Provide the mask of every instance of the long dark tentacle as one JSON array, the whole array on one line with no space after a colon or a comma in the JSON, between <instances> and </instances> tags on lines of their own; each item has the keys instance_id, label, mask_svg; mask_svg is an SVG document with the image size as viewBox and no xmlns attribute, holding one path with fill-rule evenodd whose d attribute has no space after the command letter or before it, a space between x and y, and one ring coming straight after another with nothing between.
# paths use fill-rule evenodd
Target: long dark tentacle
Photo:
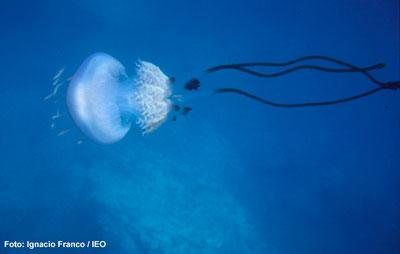
<instances>
[{"instance_id":1,"label":"long dark tentacle","mask_svg":"<svg viewBox=\"0 0 400 254\"><path fill-rule=\"evenodd\" d=\"M291 61L279 63L265 62L237 63L239 64L228 64L215 66L207 69L205 73L210 73L226 69L232 69L265 78L282 76L291 72L303 69L312 69L321 71L332 72L361 72L369 79L373 82L377 84L382 84L367 72L371 70L383 68L385 65L382 63L365 68L362 68L354 65L331 57L315 55L316 56L309 56L301 57ZM292 68L284 71L271 74L268 74L256 71L250 70L245 67L255 67L259 66L268 67L282 67L295 64L307 60L321 60L331 62L336 64L347 67L349 69L341 69L329 68L311 65L303 65Z\"/></svg>"},{"instance_id":2,"label":"long dark tentacle","mask_svg":"<svg viewBox=\"0 0 400 254\"><path fill-rule=\"evenodd\" d=\"M275 62L253 62L241 63L224 65L220 65L207 69L209 70L223 68L231 66L248 67L262 66L269 67L282 67L295 64L303 61L312 60L321 60L330 62L334 63L338 65L344 66L352 68L356 68L360 69L360 68L346 62L331 57L318 55L313 55L311 56L306 56L295 59L290 61L277 63ZM383 64L381 63L381 65L385 65Z\"/></svg>"},{"instance_id":3,"label":"long dark tentacle","mask_svg":"<svg viewBox=\"0 0 400 254\"><path fill-rule=\"evenodd\" d=\"M400 89L400 81L382 82L373 77L369 72L369 71L382 68L386 65L382 63L363 68L354 65L337 59L325 56L313 55L315 56L309 56L301 57L291 61L279 63L265 62L257 62L219 65L207 69L205 73L210 73L228 69L232 69L260 77L269 78L277 77L288 74L292 72L305 69L309 69L327 72L359 72L366 76L369 80L379 86L375 88L352 96L334 100L314 102L296 103L277 103L236 88L220 88L215 90L215 93L219 94L224 93L232 93L244 96L270 106L285 108L292 108L309 107L333 105L343 103L349 102L369 96L378 92L384 89L392 89L390 90ZM307 60L321 60L330 62L347 68L331 68L313 65L298 65L285 70L273 73L265 73L249 69L249 67L255 67L259 66L268 67L282 67L292 65ZM200 86L200 81L195 78L186 83L185 89L190 90L197 90Z\"/></svg>"},{"instance_id":4,"label":"long dark tentacle","mask_svg":"<svg viewBox=\"0 0 400 254\"><path fill-rule=\"evenodd\" d=\"M294 108L307 107L324 106L337 104L344 103L356 100L373 94L386 88L381 86L376 88L375 88L359 94L352 96L340 99L327 101L314 102L300 103L295 103L291 104L287 103L279 103L268 100L258 96L254 95L242 90L234 88L220 88L215 90L215 93L219 94L222 93L233 93L241 95L257 101L270 106L284 108Z\"/></svg>"},{"instance_id":5,"label":"long dark tentacle","mask_svg":"<svg viewBox=\"0 0 400 254\"><path fill-rule=\"evenodd\" d=\"M350 68L330 68L312 65L302 65L290 68L279 72L271 73L265 73L257 71L252 70L244 67L236 66L230 68L228 69L233 69L256 76L266 78L272 78L282 76L299 70L308 69L321 71L326 72L338 73L351 72L362 72L362 73L366 72L366 73L370 71L383 68L385 66L382 64L377 64L375 65L370 66L363 68L358 69Z\"/></svg>"}]
</instances>

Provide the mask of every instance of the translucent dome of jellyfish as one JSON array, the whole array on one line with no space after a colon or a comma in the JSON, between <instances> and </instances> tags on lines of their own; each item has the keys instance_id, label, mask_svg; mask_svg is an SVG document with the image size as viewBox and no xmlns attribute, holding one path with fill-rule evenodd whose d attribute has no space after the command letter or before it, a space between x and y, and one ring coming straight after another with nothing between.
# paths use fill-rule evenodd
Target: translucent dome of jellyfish
<instances>
[{"instance_id":1,"label":"translucent dome of jellyfish","mask_svg":"<svg viewBox=\"0 0 400 254\"><path fill-rule=\"evenodd\" d=\"M69 84L67 92L67 104L69 112L76 124L83 133L94 140L100 143L107 144L116 142L123 138L131 128L133 122L140 128L143 134L151 132L159 127L167 118L171 105L169 97L171 95L170 80L157 66L151 63L143 61L138 61L136 65L136 75L132 78L128 77L124 66L115 58L105 53L95 53L87 58L81 65L73 76Z\"/></svg>"}]
</instances>

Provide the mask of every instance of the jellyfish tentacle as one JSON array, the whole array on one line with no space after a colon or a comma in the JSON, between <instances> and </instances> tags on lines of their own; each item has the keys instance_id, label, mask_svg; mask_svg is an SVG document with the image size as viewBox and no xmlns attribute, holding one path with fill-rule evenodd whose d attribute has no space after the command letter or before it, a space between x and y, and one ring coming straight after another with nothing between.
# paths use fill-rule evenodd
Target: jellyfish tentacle
<instances>
[{"instance_id":1,"label":"jellyfish tentacle","mask_svg":"<svg viewBox=\"0 0 400 254\"><path fill-rule=\"evenodd\" d=\"M242 72L250 74L256 76L264 78L272 78L282 76L290 73L293 72L306 69L316 70L326 72L338 73L353 72L366 72L382 68L382 64L377 64L375 65L370 66L363 68L358 69L350 68L330 68L313 65L302 65L290 68L279 72L271 73L265 73L257 71L252 70L245 67L235 66L227 67L224 69L233 69Z\"/></svg>"},{"instance_id":2,"label":"jellyfish tentacle","mask_svg":"<svg viewBox=\"0 0 400 254\"><path fill-rule=\"evenodd\" d=\"M283 67L295 64L301 62L311 60L320 60L330 62L339 65L351 68L359 69L363 69L347 62L334 58L326 56L316 55L311 55L313 56L308 56L300 57L296 59L284 62L251 62L243 63L229 64L219 65L212 67L208 68L207 71L216 71L227 68L234 67L269 67ZM381 68L385 67L385 63L380 63L376 65L380 67L377 68Z\"/></svg>"},{"instance_id":3,"label":"jellyfish tentacle","mask_svg":"<svg viewBox=\"0 0 400 254\"><path fill-rule=\"evenodd\" d=\"M278 63L276 62L253 62L245 63L229 64L219 65L206 69L206 74L228 69L232 69L244 72L249 74L267 78L276 77L287 74L291 72L296 71L302 69L311 69L329 72L359 72L363 74L370 80L374 83L380 85L382 84L369 73L369 71L385 67L385 63L380 63L367 67L362 68L341 60L326 56L316 55L311 56L306 56L295 59L290 61ZM260 72L247 69L246 67L283 67L295 64L303 61L307 61L310 60L320 60L329 62L349 68L347 69L343 69L329 68L320 66L310 65L302 65L295 67L291 71L291 69L276 73L271 74L267 74Z\"/></svg>"},{"instance_id":4,"label":"jellyfish tentacle","mask_svg":"<svg viewBox=\"0 0 400 254\"><path fill-rule=\"evenodd\" d=\"M137 64L137 78L135 82L138 86L138 90L134 93L135 103L140 114L137 122L142 129L144 135L145 134L150 133L159 127L166 119L171 106L171 102L168 97L171 95L170 83L169 79L158 67L151 63L143 61L139 61Z\"/></svg>"},{"instance_id":5,"label":"jellyfish tentacle","mask_svg":"<svg viewBox=\"0 0 400 254\"><path fill-rule=\"evenodd\" d=\"M325 106L332 105L349 102L369 96L375 93L384 89L384 87L378 87L352 96L339 99L335 100L323 101L316 102L296 103L282 103L274 102L239 89L233 88L220 88L215 90L216 94L228 93L232 93L240 95L255 100L259 102L273 107L286 108L295 108L308 107Z\"/></svg>"}]
</instances>

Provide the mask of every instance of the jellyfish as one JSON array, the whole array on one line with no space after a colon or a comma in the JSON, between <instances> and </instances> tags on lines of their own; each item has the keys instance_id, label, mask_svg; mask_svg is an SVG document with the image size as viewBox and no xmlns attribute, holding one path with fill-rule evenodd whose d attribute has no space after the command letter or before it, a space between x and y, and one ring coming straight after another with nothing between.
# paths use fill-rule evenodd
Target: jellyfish
<instances>
[{"instance_id":1,"label":"jellyfish","mask_svg":"<svg viewBox=\"0 0 400 254\"><path fill-rule=\"evenodd\" d=\"M68 86L67 93L67 104L68 110L73 120L80 130L87 136L98 143L107 144L114 143L122 139L128 132L133 125L137 126L144 135L155 130L162 125L165 121L171 108L171 102L169 98L171 94L170 84L171 80L155 65L149 62L139 60L136 64L136 72L134 77L130 78L127 74L124 66L115 58L105 53L95 53L87 58L81 65L73 76Z\"/></svg>"},{"instance_id":2,"label":"jellyfish","mask_svg":"<svg viewBox=\"0 0 400 254\"><path fill-rule=\"evenodd\" d=\"M123 138L134 124L144 135L152 132L161 126L166 120L170 111L176 112L180 111L183 117L192 111L192 107L185 105L172 104L172 99L177 98L180 103L183 95L172 94L171 83L175 82L175 78L166 76L155 64L139 60L136 64L136 72L133 78L128 77L124 66L115 58L105 53L97 53L88 57L81 65L71 79L67 91L67 104L69 112L75 123L84 134L93 140L103 144L115 143ZM225 87L214 89L212 94L223 94L228 93L246 97L253 100L274 107L291 108L325 106L353 101L373 94L379 91L400 89L400 81L382 82L375 78L370 72L375 70L384 68L386 64L380 63L366 67L360 67L328 56L305 56L286 62L277 63L267 62L258 62L217 65L206 69L203 75L208 75L223 71L232 70L262 78L274 78L289 74L296 71L305 70L310 70L334 73L360 73L378 86L353 96L327 101L292 103L278 103L237 88ZM198 91L201 86L200 78L195 77L186 82L183 88L190 93ZM271 67L288 68L274 73L267 73L252 69L254 67ZM302 64L304 61L316 61L338 65L334 67L330 67L312 64ZM176 114L171 120L176 122Z\"/></svg>"}]
</instances>

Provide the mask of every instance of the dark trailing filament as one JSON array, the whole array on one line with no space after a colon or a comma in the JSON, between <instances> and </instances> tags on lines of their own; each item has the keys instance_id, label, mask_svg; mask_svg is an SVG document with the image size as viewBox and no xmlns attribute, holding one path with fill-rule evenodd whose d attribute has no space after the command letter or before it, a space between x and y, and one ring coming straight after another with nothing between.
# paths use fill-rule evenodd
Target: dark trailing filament
<instances>
[{"instance_id":1,"label":"dark trailing filament","mask_svg":"<svg viewBox=\"0 0 400 254\"><path fill-rule=\"evenodd\" d=\"M231 88L221 88L214 91L217 93L233 93L241 95L257 101L274 107L287 108L313 107L320 106L325 106L338 104L348 102L368 96L373 94L385 88L381 87L377 87L368 91L358 94L354 96L343 98L336 100L316 102L296 103L291 104L287 103L279 103L268 100L249 93L245 91L239 89Z\"/></svg>"},{"instance_id":2,"label":"dark trailing filament","mask_svg":"<svg viewBox=\"0 0 400 254\"><path fill-rule=\"evenodd\" d=\"M266 62L258 62L242 63L223 65L216 66L208 69L206 69L210 72L215 71L219 69L229 68L230 66L249 67L261 66L270 67L281 67L295 64L303 61L312 60L321 60L330 62L335 63L339 65L345 66L350 68L361 69L361 68L337 59L331 57L316 55L312 55L314 56L306 56L298 58L297 59L285 62L278 63ZM376 64L383 66L379 68L381 68L385 67L383 63L379 64Z\"/></svg>"},{"instance_id":3,"label":"dark trailing filament","mask_svg":"<svg viewBox=\"0 0 400 254\"><path fill-rule=\"evenodd\" d=\"M318 66L310 65L302 65L290 68L279 72L271 73L264 73L256 71L243 67L238 66L232 67L228 67L230 68L228 69L233 69L249 74L260 77L267 78L272 78L282 76L290 73L293 72L305 69L322 71L325 72L340 73L351 72L355 72L368 73L368 71L370 71L383 68L384 65L380 64L375 65L364 68L357 68L359 69L351 68L330 68ZM221 70L223 69L218 69Z\"/></svg>"},{"instance_id":4,"label":"dark trailing filament","mask_svg":"<svg viewBox=\"0 0 400 254\"><path fill-rule=\"evenodd\" d=\"M274 102L239 89L233 88L220 88L215 90L215 93L232 93L247 97L262 103L268 105L275 107L290 108L309 107L333 105L353 101L365 97L369 96L377 92L385 89L388 90L395 90L400 89L400 81L395 81L393 82L381 83L378 87L369 90L352 96L339 99L335 100L315 102L297 103L289 104L291 103L280 103Z\"/></svg>"},{"instance_id":5,"label":"dark trailing filament","mask_svg":"<svg viewBox=\"0 0 400 254\"><path fill-rule=\"evenodd\" d=\"M380 84L380 82L367 72L374 70L384 68L385 64L381 63L371 66L363 68L354 65L337 59L325 56L317 56L307 56L298 58L294 60L280 63L264 62L241 63L235 64L228 64L215 66L207 69L205 73L211 73L223 70L230 69L240 71L248 74L253 75L260 77L269 78L277 77L285 75L295 71L307 69L316 70L326 72L332 72L336 73L343 72L358 72L362 73L369 79L376 84ZM313 65L301 65L290 68L279 72L271 73L270 74L257 71L251 70L247 67L283 67L295 64L306 60L320 60L329 62L346 67L348 68L330 68Z\"/></svg>"},{"instance_id":6,"label":"dark trailing filament","mask_svg":"<svg viewBox=\"0 0 400 254\"><path fill-rule=\"evenodd\" d=\"M392 90L400 89L400 81L387 82L385 83L378 80L371 75L368 71L384 68L385 64L381 63L363 68L331 57L315 55L316 56L309 56L301 57L291 61L279 63L265 62L254 62L248 63L228 64L215 66L207 69L206 72L208 74L219 71L230 69L236 70L248 74L264 78L272 78L281 76L300 70L305 70L305 69L336 73L347 72L359 72L366 76L369 80L379 86L375 88L349 97L342 98L335 100L299 103L277 103L239 89L233 88L220 88L215 90L215 94L227 93L231 93L243 96L274 107L289 108L309 107L333 105L353 101L374 94L379 91L387 89ZM259 71L255 71L249 68L252 67L284 67L309 60L320 60L330 62L342 66L341 68L331 68L314 65L298 65L279 72L271 73L264 73ZM197 90L200 86L200 81L197 79L192 79L186 84L185 88L188 90Z\"/></svg>"}]
</instances>

